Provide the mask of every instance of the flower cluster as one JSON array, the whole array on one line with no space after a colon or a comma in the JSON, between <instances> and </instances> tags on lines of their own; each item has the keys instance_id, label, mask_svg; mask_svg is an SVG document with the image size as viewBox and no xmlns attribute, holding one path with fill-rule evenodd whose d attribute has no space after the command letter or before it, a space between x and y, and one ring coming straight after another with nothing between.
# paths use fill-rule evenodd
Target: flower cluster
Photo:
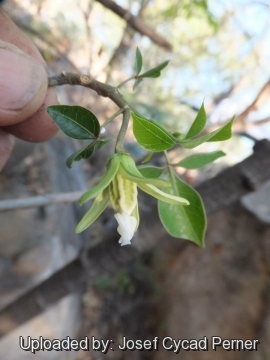
<instances>
[{"instance_id":1,"label":"flower cluster","mask_svg":"<svg viewBox=\"0 0 270 360\"><path fill-rule=\"evenodd\" d=\"M76 227L76 233L81 232L91 225L105 209L110 202L116 212L115 217L119 225L117 230L121 236L119 242L122 246L130 244L131 240L139 225L139 216L137 196L137 187L156 198L162 201L174 204L189 205L189 203L186 199L168 194L157 188L160 187L171 186L168 182L159 178L147 178L143 176L137 168L132 158L126 153L120 153L112 156L109 161L107 167L107 171L96 186L83 194L79 202L81 205L95 197L95 201Z\"/></svg>"}]
</instances>

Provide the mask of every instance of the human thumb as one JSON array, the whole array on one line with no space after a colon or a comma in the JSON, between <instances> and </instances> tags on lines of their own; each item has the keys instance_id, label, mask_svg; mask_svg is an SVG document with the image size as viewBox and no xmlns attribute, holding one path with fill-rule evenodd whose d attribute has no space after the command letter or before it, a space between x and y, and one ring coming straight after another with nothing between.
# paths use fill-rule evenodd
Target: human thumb
<instances>
[{"instance_id":1,"label":"human thumb","mask_svg":"<svg viewBox=\"0 0 270 360\"><path fill-rule=\"evenodd\" d=\"M46 72L42 65L36 60L25 53L15 46L6 42L0 40L0 126L6 126L15 124L23 121L31 116L39 109L43 102L47 92L47 77Z\"/></svg>"}]
</instances>

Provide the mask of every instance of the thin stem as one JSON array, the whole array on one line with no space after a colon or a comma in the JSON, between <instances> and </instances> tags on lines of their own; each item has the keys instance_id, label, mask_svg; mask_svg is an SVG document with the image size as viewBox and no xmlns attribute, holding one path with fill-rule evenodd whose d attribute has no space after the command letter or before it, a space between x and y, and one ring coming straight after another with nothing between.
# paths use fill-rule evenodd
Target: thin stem
<instances>
[{"instance_id":1,"label":"thin stem","mask_svg":"<svg viewBox=\"0 0 270 360\"><path fill-rule=\"evenodd\" d=\"M167 150L163 151L166 161L167 165L170 166L170 162L167 151L165 151Z\"/></svg>"},{"instance_id":2,"label":"thin stem","mask_svg":"<svg viewBox=\"0 0 270 360\"><path fill-rule=\"evenodd\" d=\"M170 159L169 159L167 151L165 151L167 150L163 151L166 161L169 172L169 174L172 180L173 184L174 185L175 185L174 176L174 171L172 165L170 163Z\"/></svg>"},{"instance_id":3,"label":"thin stem","mask_svg":"<svg viewBox=\"0 0 270 360\"><path fill-rule=\"evenodd\" d=\"M109 98L120 108L124 108L127 106L136 114L141 117L143 117L133 106L128 103L118 91L117 88L112 86L108 84L102 83L94 79L89 75L73 73L63 72L61 74L54 76L48 77L48 83L49 87L59 86L64 85L78 85L89 88L95 91L98 95Z\"/></svg>"},{"instance_id":4,"label":"thin stem","mask_svg":"<svg viewBox=\"0 0 270 360\"><path fill-rule=\"evenodd\" d=\"M101 128L104 128L113 120L119 115L124 112L125 109L124 108L120 108L120 109L105 121L104 124L102 124Z\"/></svg>"},{"instance_id":5,"label":"thin stem","mask_svg":"<svg viewBox=\"0 0 270 360\"><path fill-rule=\"evenodd\" d=\"M119 92L118 92L116 88L108 84L103 83L96 80L89 75L64 72L63 72L61 74L54 76L48 78L48 83L49 87L56 86L69 84L67 85L80 85L91 89L95 91L98 95L110 98L119 108L123 108L128 104Z\"/></svg>"},{"instance_id":6,"label":"thin stem","mask_svg":"<svg viewBox=\"0 0 270 360\"><path fill-rule=\"evenodd\" d=\"M128 107L127 105L123 113L123 119L121 127L117 137L116 143L115 150L116 153L123 152L123 142L126 132L128 128L130 116L130 111Z\"/></svg>"},{"instance_id":7,"label":"thin stem","mask_svg":"<svg viewBox=\"0 0 270 360\"><path fill-rule=\"evenodd\" d=\"M133 76L120 83L116 88L117 89L118 89L131 80L136 79L136 76L138 75L133 75Z\"/></svg>"}]
</instances>

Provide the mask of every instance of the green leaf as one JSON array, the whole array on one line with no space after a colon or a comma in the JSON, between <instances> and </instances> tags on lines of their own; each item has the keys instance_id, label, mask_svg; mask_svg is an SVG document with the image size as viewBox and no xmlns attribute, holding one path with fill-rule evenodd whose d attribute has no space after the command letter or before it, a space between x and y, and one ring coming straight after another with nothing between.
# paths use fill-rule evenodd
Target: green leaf
<instances>
[{"instance_id":1,"label":"green leaf","mask_svg":"<svg viewBox=\"0 0 270 360\"><path fill-rule=\"evenodd\" d=\"M232 125L234 120L234 116L227 124L211 133L202 136L194 139L188 140L178 140L179 144L185 148L190 149L194 148L200 145L205 142L218 141L223 141L228 139L231 138L232 134Z\"/></svg>"},{"instance_id":2,"label":"green leaf","mask_svg":"<svg viewBox=\"0 0 270 360\"><path fill-rule=\"evenodd\" d=\"M139 144L145 149L154 152L158 152L169 149L175 144L175 140L173 136L158 124L148 120L142 118L133 113L131 113L133 120L133 132L136 139Z\"/></svg>"},{"instance_id":3,"label":"green leaf","mask_svg":"<svg viewBox=\"0 0 270 360\"><path fill-rule=\"evenodd\" d=\"M138 187L144 191L145 192L161 201L172 204L177 204L183 206L189 205L189 201L186 199L185 198L169 194L159 189L153 185L151 184L138 184Z\"/></svg>"},{"instance_id":4,"label":"green leaf","mask_svg":"<svg viewBox=\"0 0 270 360\"><path fill-rule=\"evenodd\" d=\"M204 103L202 103L201 107L197 115L188 132L185 137L187 139L189 139L199 134L204 128L206 124L207 118L206 113L204 107Z\"/></svg>"},{"instance_id":5,"label":"green leaf","mask_svg":"<svg viewBox=\"0 0 270 360\"><path fill-rule=\"evenodd\" d=\"M163 179L151 178L145 178L140 172L137 168L135 163L134 161L129 154L127 154L123 153L122 155L121 153L121 164L119 168L119 172L121 173L123 177L128 179L129 180L138 184L144 183L150 184L161 187L168 186L170 185L169 182Z\"/></svg>"},{"instance_id":6,"label":"green leaf","mask_svg":"<svg viewBox=\"0 0 270 360\"><path fill-rule=\"evenodd\" d=\"M138 170L139 175L132 174L132 173L128 171L121 165L119 169L120 174L125 178L137 184L138 186L142 184L150 184L155 186L156 187L163 187L170 186L169 182L163 179L155 178L148 178L144 177Z\"/></svg>"},{"instance_id":7,"label":"green leaf","mask_svg":"<svg viewBox=\"0 0 270 360\"><path fill-rule=\"evenodd\" d=\"M174 172L171 177L172 186L164 190L165 192L176 196L180 195L184 197L190 202L190 206L185 206L172 204L168 204L162 201L158 202L159 215L163 225L170 235L177 238L181 238L189 240L200 246L204 247L204 239L206 227L206 216L202 200L199 194L190 186L179 179Z\"/></svg>"},{"instance_id":8,"label":"green leaf","mask_svg":"<svg viewBox=\"0 0 270 360\"><path fill-rule=\"evenodd\" d=\"M171 134L174 136L172 137L176 138L177 141L182 140L186 137L186 134L178 132L175 132Z\"/></svg>"},{"instance_id":9,"label":"green leaf","mask_svg":"<svg viewBox=\"0 0 270 360\"><path fill-rule=\"evenodd\" d=\"M206 141L210 142L223 141L228 139L231 138L232 134L232 127L235 117L235 115L228 123L217 131L217 133L208 140Z\"/></svg>"},{"instance_id":10,"label":"green leaf","mask_svg":"<svg viewBox=\"0 0 270 360\"><path fill-rule=\"evenodd\" d=\"M86 159L89 158L96 152L101 148L107 144L108 142L112 140L113 139L107 138L106 139L98 140L93 141L93 142L84 148L79 150L75 152L70 156L68 158L66 161L66 165L70 168L72 167L72 163L75 161L78 161L82 159Z\"/></svg>"},{"instance_id":11,"label":"green leaf","mask_svg":"<svg viewBox=\"0 0 270 360\"><path fill-rule=\"evenodd\" d=\"M165 169L163 168L156 167L154 166L140 165L139 164L138 169L143 176L147 178L159 178L161 176Z\"/></svg>"},{"instance_id":12,"label":"green leaf","mask_svg":"<svg viewBox=\"0 0 270 360\"><path fill-rule=\"evenodd\" d=\"M143 164L151 160L154 154L153 152L150 152L145 158L142 162L142 164Z\"/></svg>"},{"instance_id":13,"label":"green leaf","mask_svg":"<svg viewBox=\"0 0 270 360\"><path fill-rule=\"evenodd\" d=\"M177 164L173 164L173 166L179 166L188 169L197 169L201 168L206 165L213 162L214 161L219 158L226 155L223 151L214 151L216 152L194 154L182 160L178 163Z\"/></svg>"},{"instance_id":14,"label":"green leaf","mask_svg":"<svg viewBox=\"0 0 270 360\"><path fill-rule=\"evenodd\" d=\"M160 76L161 74L161 70L162 70L168 65L169 61L166 61L156 67L150 70L149 70L142 74L137 77L140 78L146 78L144 77L152 78L156 78Z\"/></svg>"},{"instance_id":15,"label":"green leaf","mask_svg":"<svg viewBox=\"0 0 270 360\"><path fill-rule=\"evenodd\" d=\"M107 188L97 197L90 208L83 217L77 225L75 231L75 233L79 233L83 231L93 223L105 209L107 206L109 202L109 189Z\"/></svg>"},{"instance_id":16,"label":"green leaf","mask_svg":"<svg viewBox=\"0 0 270 360\"><path fill-rule=\"evenodd\" d=\"M67 158L66 163L66 164L68 168L72 168L72 165L74 161L78 161L82 159L85 159L91 157L94 151L95 145L95 141L93 142L84 148L79 150L75 152Z\"/></svg>"},{"instance_id":17,"label":"green leaf","mask_svg":"<svg viewBox=\"0 0 270 360\"><path fill-rule=\"evenodd\" d=\"M81 205L88 201L96 196L108 186L118 171L120 164L120 158L118 155L114 155L109 161L107 168L107 172L101 177L97 185L92 188L84 193L79 200L79 204Z\"/></svg>"},{"instance_id":18,"label":"green leaf","mask_svg":"<svg viewBox=\"0 0 270 360\"><path fill-rule=\"evenodd\" d=\"M84 140L89 139L93 139L98 138L100 131L100 125L98 120L92 112L85 108L78 106L56 105L47 108L47 111L62 131L71 138Z\"/></svg>"},{"instance_id":19,"label":"green leaf","mask_svg":"<svg viewBox=\"0 0 270 360\"><path fill-rule=\"evenodd\" d=\"M136 89L143 80L144 79L139 78L141 79L136 79L136 81L134 83L133 87L133 91L137 90Z\"/></svg>"},{"instance_id":20,"label":"green leaf","mask_svg":"<svg viewBox=\"0 0 270 360\"><path fill-rule=\"evenodd\" d=\"M143 60L142 55L138 47L136 49L136 75L138 75L141 71L143 63Z\"/></svg>"}]
</instances>

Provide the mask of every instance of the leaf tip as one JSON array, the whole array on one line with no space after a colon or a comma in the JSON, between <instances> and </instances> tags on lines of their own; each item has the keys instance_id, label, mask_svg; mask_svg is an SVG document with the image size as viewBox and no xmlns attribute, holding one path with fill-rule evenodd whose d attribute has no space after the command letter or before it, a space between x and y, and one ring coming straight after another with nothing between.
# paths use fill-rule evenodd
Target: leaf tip
<instances>
[{"instance_id":1,"label":"leaf tip","mask_svg":"<svg viewBox=\"0 0 270 360\"><path fill-rule=\"evenodd\" d=\"M84 229L82 229L78 226L80 225L78 224L75 229L75 233L77 234L81 233Z\"/></svg>"},{"instance_id":2,"label":"leaf tip","mask_svg":"<svg viewBox=\"0 0 270 360\"><path fill-rule=\"evenodd\" d=\"M85 202L84 199L84 193L79 200L78 203L81 207Z\"/></svg>"}]
</instances>

